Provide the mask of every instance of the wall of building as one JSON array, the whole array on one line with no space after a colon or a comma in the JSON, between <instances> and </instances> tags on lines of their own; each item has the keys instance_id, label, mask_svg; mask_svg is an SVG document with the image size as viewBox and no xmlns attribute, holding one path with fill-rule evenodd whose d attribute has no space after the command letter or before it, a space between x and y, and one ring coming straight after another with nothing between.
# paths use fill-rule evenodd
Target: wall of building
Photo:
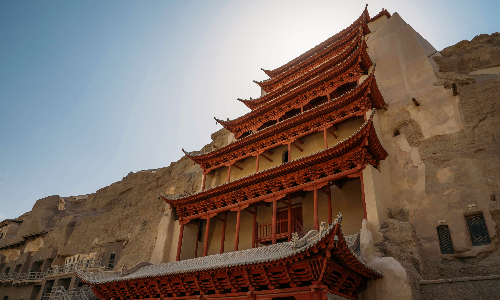
<instances>
[{"instance_id":1,"label":"wall of building","mask_svg":"<svg viewBox=\"0 0 500 300\"><path fill-rule=\"evenodd\" d=\"M379 89L388 105L388 110L378 110L374 122L377 134L389 156L378 168L368 167L363 171L363 181L369 221L373 237L383 255L395 257L404 267L407 273L407 280L411 280L414 297L419 295L418 280L424 278L434 279L497 274L499 266L498 259L499 251L500 205L498 200L500 159L497 154L500 150L497 129L500 124L498 103L500 90L500 79L493 69L499 62L493 53L498 53L499 35L480 35L470 42L465 41L439 52L395 13L390 19L383 17L370 26L372 32L367 38L368 52L376 67L375 75ZM473 247L466 217L480 212L484 217L491 244ZM407 242L388 242L388 235L393 234L384 231L394 217L415 230L412 251L404 250L409 247ZM454 250L454 254L442 254L436 227L447 224L450 232ZM425 296L437 291L425 291ZM453 83L458 94L453 93Z\"/></svg>"}]
</instances>

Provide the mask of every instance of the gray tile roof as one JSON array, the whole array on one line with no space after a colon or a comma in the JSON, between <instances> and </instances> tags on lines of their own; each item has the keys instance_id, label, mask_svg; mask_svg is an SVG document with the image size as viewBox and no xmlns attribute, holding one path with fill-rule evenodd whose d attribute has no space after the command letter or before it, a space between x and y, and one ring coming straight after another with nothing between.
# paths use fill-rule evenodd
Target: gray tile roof
<instances>
[{"instance_id":1,"label":"gray tile roof","mask_svg":"<svg viewBox=\"0 0 500 300\"><path fill-rule=\"evenodd\" d=\"M284 258L290 257L301 252L305 251L316 244L322 239L333 229L335 224L330 224L327 229L318 236L317 231L311 231L302 238L306 240L305 246L293 249L290 242L285 242L267 246L238 251L179 261L154 265L149 265L130 269L137 269L132 272L116 272L104 274L100 274L80 271L76 271L77 275L84 281L91 284L100 284L104 283L130 280L140 278L145 278L187 273L208 270L212 270L232 267L246 265L252 265L280 260ZM381 275L381 273L369 267L355 254L353 255L366 267L376 273Z\"/></svg>"}]
</instances>

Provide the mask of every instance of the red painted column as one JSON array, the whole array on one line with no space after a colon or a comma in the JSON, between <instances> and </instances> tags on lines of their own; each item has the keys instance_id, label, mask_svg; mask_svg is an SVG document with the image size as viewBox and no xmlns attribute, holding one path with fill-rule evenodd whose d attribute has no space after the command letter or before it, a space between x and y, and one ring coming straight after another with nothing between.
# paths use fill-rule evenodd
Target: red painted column
<instances>
[{"instance_id":1,"label":"red painted column","mask_svg":"<svg viewBox=\"0 0 500 300\"><path fill-rule=\"evenodd\" d=\"M324 132L324 139L325 149L328 148L327 135L327 130L325 127Z\"/></svg>"},{"instance_id":2,"label":"red painted column","mask_svg":"<svg viewBox=\"0 0 500 300\"><path fill-rule=\"evenodd\" d=\"M364 214L364 219L367 219L367 212L365 199L364 186L363 173L361 173L360 176L361 187L362 197L363 206Z\"/></svg>"},{"instance_id":3,"label":"red painted column","mask_svg":"<svg viewBox=\"0 0 500 300\"><path fill-rule=\"evenodd\" d=\"M292 161L291 160L291 143L289 143L288 146L288 162Z\"/></svg>"},{"instance_id":4,"label":"red painted column","mask_svg":"<svg viewBox=\"0 0 500 300\"><path fill-rule=\"evenodd\" d=\"M261 155L257 154L256 159L256 172L260 171L259 170L259 156Z\"/></svg>"},{"instance_id":5,"label":"red painted column","mask_svg":"<svg viewBox=\"0 0 500 300\"><path fill-rule=\"evenodd\" d=\"M196 244L194 256L196 259L197 257L199 242L198 242L200 237L200 233L201 219L198 219L197 228L197 233Z\"/></svg>"},{"instance_id":6,"label":"red painted column","mask_svg":"<svg viewBox=\"0 0 500 300\"><path fill-rule=\"evenodd\" d=\"M276 230L277 212L277 201L275 197L273 200L273 207L272 224L272 244L276 244Z\"/></svg>"},{"instance_id":7,"label":"red painted column","mask_svg":"<svg viewBox=\"0 0 500 300\"><path fill-rule=\"evenodd\" d=\"M333 221L332 220L332 214L331 197L331 189L330 184L328 184L328 188L326 189L327 193L328 205L328 222L330 225Z\"/></svg>"},{"instance_id":8,"label":"red painted column","mask_svg":"<svg viewBox=\"0 0 500 300\"><path fill-rule=\"evenodd\" d=\"M220 254L223 254L224 252L225 233L226 229L227 214L227 210L225 213L225 217L223 223L221 238L221 245Z\"/></svg>"},{"instance_id":9,"label":"red painted column","mask_svg":"<svg viewBox=\"0 0 500 300\"><path fill-rule=\"evenodd\" d=\"M256 226L257 208L257 204L255 207L255 211L253 215L253 222L252 239L252 248L255 248L256 246L256 230L257 230Z\"/></svg>"},{"instance_id":10,"label":"red painted column","mask_svg":"<svg viewBox=\"0 0 500 300\"><path fill-rule=\"evenodd\" d=\"M239 237L240 226L241 212L241 208L238 208L237 215L236 227L235 240L235 250L233 251L238 251Z\"/></svg>"},{"instance_id":11,"label":"red painted column","mask_svg":"<svg viewBox=\"0 0 500 300\"><path fill-rule=\"evenodd\" d=\"M204 247L203 256L206 256L208 252L208 241L209 235L210 219L212 218L208 217L207 220L205 234Z\"/></svg>"},{"instance_id":12,"label":"red painted column","mask_svg":"<svg viewBox=\"0 0 500 300\"><path fill-rule=\"evenodd\" d=\"M184 225L185 224L181 223L180 231L179 235L178 246L177 252L176 261L179 261L180 259L182 243L183 235Z\"/></svg>"},{"instance_id":13,"label":"red painted column","mask_svg":"<svg viewBox=\"0 0 500 300\"><path fill-rule=\"evenodd\" d=\"M202 186L202 191L203 191L205 190L206 176L207 175L204 171L203 175Z\"/></svg>"},{"instance_id":14,"label":"red painted column","mask_svg":"<svg viewBox=\"0 0 500 300\"><path fill-rule=\"evenodd\" d=\"M317 187L318 186L314 185L314 229L318 231L319 231L319 227L318 212L318 200L317 191Z\"/></svg>"},{"instance_id":15,"label":"red painted column","mask_svg":"<svg viewBox=\"0 0 500 300\"><path fill-rule=\"evenodd\" d=\"M292 231L292 204L291 195L288 195L288 241L292 240L291 239Z\"/></svg>"},{"instance_id":16,"label":"red painted column","mask_svg":"<svg viewBox=\"0 0 500 300\"><path fill-rule=\"evenodd\" d=\"M231 167L231 163L228 168L228 171L227 182L231 181L230 180Z\"/></svg>"}]
</instances>

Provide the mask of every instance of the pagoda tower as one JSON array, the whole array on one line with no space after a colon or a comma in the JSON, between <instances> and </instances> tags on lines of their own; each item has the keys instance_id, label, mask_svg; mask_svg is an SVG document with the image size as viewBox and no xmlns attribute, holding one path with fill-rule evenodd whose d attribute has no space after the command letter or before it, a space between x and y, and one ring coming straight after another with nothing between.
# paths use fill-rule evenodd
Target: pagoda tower
<instances>
[{"instance_id":1,"label":"pagoda tower","mask_svg":"<svg viewBox=\"0 0 500 300\"><path fill-rule=\"evenodd\" d=\"M388 154L379 142L373 122L373 114L386 106L374 76L375 66L368 55L365 36L371 32L367 24L384 15L390 17L386 9L371 19L366 8L361 16L345 29L279 68L264 71L270 79L256 83L263 89L259 99L240 100L252 111L236 119L217 122L234 135L235 141L224 147L207 153L184 153L203 169L202 190L192 195L159 195L172 207L178 221L176 240L170 241L177 244L176 261L155 265L142 264L121 273L111 274L78 273L82 280L92 285L95 294L104 299L185 299L218 298L233 299L245 297L256 299L288 298L324 300L335 295L356 300L369 279L381 278L382 273L367 266L360 258L359 233L363 219L368 218L363 187L363 169L369 165L376 167Z\"/></svg>"}]
</instances>

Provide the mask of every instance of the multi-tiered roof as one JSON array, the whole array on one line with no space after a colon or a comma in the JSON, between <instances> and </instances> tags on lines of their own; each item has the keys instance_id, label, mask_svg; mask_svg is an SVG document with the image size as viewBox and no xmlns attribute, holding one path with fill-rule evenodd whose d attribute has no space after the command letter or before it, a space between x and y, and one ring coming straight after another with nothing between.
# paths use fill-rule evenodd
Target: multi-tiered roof
<instances>
[{"instance_id":1,"label":"multi-tiered roof","mask_svg":"<svg viewBox=\"0 0 500 300\"><path fill-rule=\"evenodd\" d=\"M206 153L184 153L203 169L202 191L192 195L179 195L161 196L175 211L179 218L180 230L176 260L180 260L184 225L194 220L206 219L204 257L154 266L140 265L124 273L112 275L79 274L85 282L92 284L97 295L107 299L165 298L186 299L196 296L201 298L236 297L265 298L267 294L293 295L298 299L313 297L329 292L354 300L369 278L376 279L382 274L366 266L356 254L356 246L346 244L340 228L340 221L319 229L317 191L338 180L360 176L366 165L376 165L388 155L377 138L372 119L374 112L366 119L368 111L385 107L385 102L378 88L374 74L374 65L368 55L365 37L370 31L367 23L376 18L390 15L385 9L371 20L366 9L352 25L279 68L263 71L271 78L257 83L266 94L257 99L241 100L252 111L236 119L218 122L235 135L236 141L222 148ZM288 205L290 215L292 201L284 202L284 197L298 191L314 191L315 230L300 240L291 240L290 216L288 242L276 244L276 202L281 201ZM246 208L263 201L273 203L273 222L272 245L239 251L238 246L241 210L247 210L253 214L254 229L251 247L256 247L255 236L256 212ZM259 170L259 157L279 146L288 145L290 156L290 146L304 136L323 131L325 148L317 152L265 170ZM227 216L223 219L216 216L229 211L237 212L235 239L235 252L224 253L224 240L222 240L220 255L206 256L210 219L215 217L226 223ZM227 182L205 190L205 178L208 173L225 166L230 166L250 156L256 156L256 172L243 178ZM342 121L365 116L365 123L351 136L329 147L327 141L327 133ZM332 223L331 206L329 202L329 223Z\"/></svg>"}]
</instances>

